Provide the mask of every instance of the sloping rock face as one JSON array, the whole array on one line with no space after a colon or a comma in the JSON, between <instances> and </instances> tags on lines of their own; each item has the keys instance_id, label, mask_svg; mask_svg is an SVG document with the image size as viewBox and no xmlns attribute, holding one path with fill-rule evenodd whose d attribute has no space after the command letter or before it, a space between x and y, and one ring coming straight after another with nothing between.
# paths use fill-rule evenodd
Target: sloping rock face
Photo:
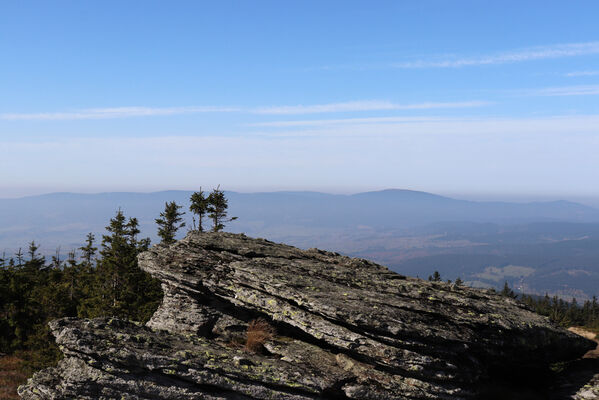
<instances>
[{"instance_id":1,"label":"sloping rock face","mask_svg":"<svg viewBox=\"0 0 599 400\"><path fill-rule=\"evenodd\" d=\"M304 251L293 247L228 233L193 233L170 247L156 246L139 256L139 266L163 282L164 302L146 326L114 319L77 320L65 319L52 322L51 328L66 358L56 367L39 372L18 390L23 399L97 398L154 399L461 399L480 398L490 382L532 375L554 363L578 358L593 346L592 342L557 327L508 298L490 292L401 276L371 262L313 249ZM267 319L277 332L265 345L260 355L243 349L248 323L258 318Z\"/></svg>"}]
</instances>

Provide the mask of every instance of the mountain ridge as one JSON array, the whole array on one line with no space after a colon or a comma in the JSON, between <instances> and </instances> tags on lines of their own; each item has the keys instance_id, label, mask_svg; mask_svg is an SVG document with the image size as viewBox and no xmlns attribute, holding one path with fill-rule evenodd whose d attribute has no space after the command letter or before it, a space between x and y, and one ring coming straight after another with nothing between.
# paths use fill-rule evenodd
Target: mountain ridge
<instances>
[{"instance_id":1,"label":"mountain ridge","mask_svg":"<svg viewBox=\"0 0 599 400\"><path fill-rule=\"evenodd\" d=\"M456 199L426 192L401 189L388 189L352 194L331 194L314 191L289 191L245 193L228 191L230 214L241 218L229 226L233 232L245 232L252 235L281 240L296 236L317 235L366 227L379 231L391 229L400 230L442 222L461 222L510 224L526 222L599 222L599 209L569 201L533 202L528 203L486 202ZM12 199L0 199L0 245L7 250L25 246L30 240L36 240L47 246L71 246L82 241L87 232L100 233L109 219L119 207L129 216L139 218L143 235L155 238L154 218L161 212L165 201L177 201L187 212L187 203L192 191L168 190L153 192L113 192L89 193L58 192ZM56 231L68 231L69 226L81 227L69 237L56 235Z\"/></svg>"}]
</instances>

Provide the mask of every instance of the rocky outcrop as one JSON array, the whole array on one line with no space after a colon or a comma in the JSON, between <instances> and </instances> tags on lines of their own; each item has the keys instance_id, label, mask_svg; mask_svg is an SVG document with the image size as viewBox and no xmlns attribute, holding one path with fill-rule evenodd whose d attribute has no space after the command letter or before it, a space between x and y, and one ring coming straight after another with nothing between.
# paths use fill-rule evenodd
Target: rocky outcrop
<instances>
[{"instance_id":1,"label":"rocky outcrop","mask_svg":"<svg viewBox=\"0 0 599 400\"><path fill-rule=\"evenodd\" d=\"M65 319L52 322L50 326L65 356L58 366L39 372L18 391L24 399L95 398L155 399L474 399L499 382L519 382L522 376L540 376L551 364L578 358L593 346L592 342L557 327L512 299L487 291L405 277L373 263L315 249L305 250L239 235L223 233L190 233L186 238L170 246L156 246L139 256L140 267L162 281L165 300L146 326L114 319L77 320ZM259 355L243 348L249 321L265 318L277 331L265 344Z\"/></svg>"}]
</instances>

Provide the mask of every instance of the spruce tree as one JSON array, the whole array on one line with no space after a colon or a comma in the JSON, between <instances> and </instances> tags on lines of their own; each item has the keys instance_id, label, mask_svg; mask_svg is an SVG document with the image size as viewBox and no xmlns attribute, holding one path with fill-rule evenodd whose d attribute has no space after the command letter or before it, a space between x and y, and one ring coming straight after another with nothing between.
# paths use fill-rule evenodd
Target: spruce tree
<instances>
[{"instance_id":1,"label":"spruce tree","mask_svg":"<svg viewBox=\"0 0 599 400\"><path fill-rule=\"evenodd\" d=\"M78 248L83 252L81 257L87 267L92 266L92 261L98 249L94 245L95 238L94 234L90 232L86 237L85 246Z\"/></svg>"},{"instance_id":2,"label":"spruce tree","mask_svg":"<svg viewBox=\"0 0 599 400\"><path fill-rule=\"evenodd\" d=\"M150 242L149 238L137 239L140 232L138 220L134 218L126 219L123 212L119 209L106 228L109 234L103 235L101 257L94 272L93 294L86 300L80 309L79 315L84 317L113 316L145 322L152 315L161 299L162 295L159 282L140 269L137 263L137 255L149 248Z\"/></svg>"},{"instance_id":3,"label":"spruce tree","mask_svg":"<svg viewBox=\"0 0 599 400\"><path fill-rule=\"evenodd\" d=\"M501 290L500 294L506 297L514 298L518 297L517 296L514 292L509 286L507 281L505 281L504 284L502 291Z\"/></svg>"},{"instance_id":4,"label":"spruce tree","mask_svg":"<svg viewBox=\"0 0 599 400\"><path fill-rule=\"evenodd\" d=\"M200 187L199 191L192 194L190 198L190 205L189 209L193 214L197 215L198 219L197 231L202 232L203 230L203 218L206 214L208 209L208 199L203 192Z\"/></svg>"},{"instance_id":5,"label":"spruce tree","mask_svg":"<svg viewBox=\"0 0 599 400\"><path fill-rule=\"evenodd\" d=\"M165 208L164 212L160 213L160 217L155 220L159 228L158 231L158 235L161 239L161 244L171 244L175 242L175 236L178 229L185 226L185 222L181 222L183 213L178 210L183 207L178 205L174 201L165 203Z\"/></svg>"},{"instance_id":6,"label":"spruce tree","mask_svg":"<svg viewBox=\"0 0 599 400\"><path fill-rule=\"evenodd\" d=\"M232 217L228 219L227 218L228 201L219 186L211 192L208 198L208 216L212 219L213 223L212 231L217 232L221 231L224 227L224 223L232 221L237 219L237 217Z\"/></svg>"},{"instance_id":7,"label":"spruce tree","mask_svg":"<svg viewBox=\"0 0 599 400\"><path fill-rule=\"evenodd\" d=\"M100 281L98 297L99 302L98 309L100 315L120 315L123 281L125 271L133 261L134 254L127 240L127 227L126 218L122 211L119 209L106 228L109 234L103 235L101 255L103 259L98 267L98 277Z\"/></svg>"},{"instance_id":8,"label":"spruce tree","mask_svg":"<svg viewBox=\"0 0 599 400\"><path fill-rule=\"evenodd\" d=\"M20 247L15 255L17 259L17 266L20 267L23 265L24 258L23 257L22 249Z\"/></svg>"}]
</instances>

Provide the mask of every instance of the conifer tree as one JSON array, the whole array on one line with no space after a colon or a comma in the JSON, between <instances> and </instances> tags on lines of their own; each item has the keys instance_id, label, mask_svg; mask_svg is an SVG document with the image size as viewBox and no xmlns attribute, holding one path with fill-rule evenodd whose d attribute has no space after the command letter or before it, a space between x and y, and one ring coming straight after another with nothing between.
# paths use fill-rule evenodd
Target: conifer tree
<instances>
[{"instance_id":1,"label":"conifer tree","mask_svg":"<svg viewBox=\"0 0 599 400\"><path fill-rule=\"evenodd\" d=\"M17 259L17 266L20 267L23 265L24 258L23 257L22 249L20 247L15 255Z\"/></svg>"},{"instance_id":2,"label":"conifer tree","mask_svg":"<svg viewBox=\"0 0 599 400\"><path fill-rule=\"evenodd\" d=\"M119 209L106 228L108 235L103 235L101 255L102 261L98 268L100 283L103 288L99 298L100 302L99 307L101 314L116 315L121 296L122 280L125 270L131 262L132 252L126 237L127 232L126 219L122 211Z\"/></svg>"},{"instance_id":3,"label":"conifer tree","mask_svg":"<svg viewBox=\"0 0 599 400\"><path fill-rule=\"evenodd\" d=\"M228 219L227 218L228 201L219 186L211 192L208 198L208 216L212 219L213 223L212 231L217 232L221 231L224 227L224 223L233 221L237 219L237 217L232 217Z\"/></svg>"},{"instance_id":4,"label":"conifer tree","mask_svg":"<svg viewBox=\"0 0 599 400\"><path fill-rule=\"evenodd\" d=\"M52 266L56 267L54 268L58 268L60 267L62 262L60 256L61 247L59 246L58 246L55 251L55 255L53 256L52 257Z\"/></svg>"},{"instance_id":5,"label":"conifer tree","mask_svg":"<svg viewBox=\"0 0 599 400\"><path fill-rule=\"evenodd\" d=\"M137 255L149 248L150 242L149 238L137 239L140 232L138 220L134 217L127 220L120 208L106 229L109 234L103 235L101 257L96 268L94 282L94 293L85 301L80 310L79 314L84 317L113 316L140 321L146 321L151 315L161 298L161 291L159 282L140 269L137 263Z\"/></svg>"},{"instance_id":6,"label":"conifer tree","mask_svg":"<svg viewBox=\"0 0 599 400\"><path fill-rule=\"evenodd\" d=\"M160 218L154 219L159 228L158 231L158 235L161 239L161 244L171 244L175 242L175 236L178 229L185 226L185 222L181 222L183 213L178 210L183 207L178 205L174 201L165 203L165 208L164 212L160 213Z\"/></svg>"},{"instance_id":7,"label":"conifer tree","mask_svg":"<svg viewBox=\"0 0 599 400\"><path fill-rule=\"evenodd\" d=\"M86 237L85 246L78 248L83 252L81 257L84 262L86 266L91 267L92 265L92 261L95 255L98 248L94 246L95 237L93 233L89 232Z\"/></svg>"},{"instance_id":8,"label":"conifer tree","mask_svg":"<svg viewBox=\"0 0 599 400\"><path fill-rule=\"evenodd\" d=\"M36 272L43 268L45 263L45 258L38 253L39 247L33 240L29 245L28 252L29 260L23 264L24 269L30 274L33 274L34 279L39 277L35 276Z\"/></svg>"},{"instance_id":9,"label":"conifer tree","mask_svg":"<svg viewBox=\"0 0 599 400\"><path fill-rule=\"evenodd\" d=\"M518 297L517 296L514 292L509 286L507 281L505 281L504 284L502 291L501 290L500 294L506 297L514 298Z\"/></svg>"},{"instance_id":10,"label":"conifer tree","mask_svg":"<svg viewBox=\"0 0 599 400\"><path fill-rule=\"evenodd\" d=\"M190 205L189 209L193 214L197 215L198 219L197 231L202 232L203 230L203 218L206 214L208 210L208 199L200 187L199 191L192 194L190 198Z\"/></svg>"}]
</instances>

